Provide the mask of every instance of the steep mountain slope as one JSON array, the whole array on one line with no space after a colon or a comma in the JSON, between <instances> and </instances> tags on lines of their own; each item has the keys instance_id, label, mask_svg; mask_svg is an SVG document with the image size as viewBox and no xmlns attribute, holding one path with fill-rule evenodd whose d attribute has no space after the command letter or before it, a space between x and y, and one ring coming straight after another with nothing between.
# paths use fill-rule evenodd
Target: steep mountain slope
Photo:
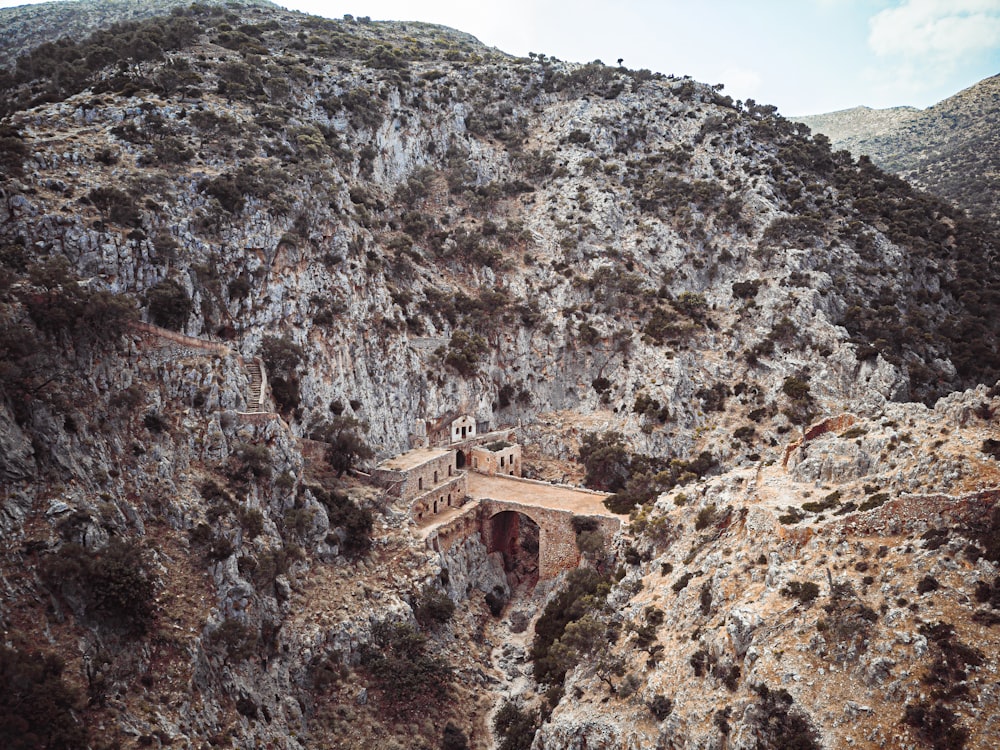
<instances>
[{"instance_id":1,"label":"steep mountain slope","mask_svg":"<svg viewBox=\"0 0 1000 750\"><path fill-rule=\"evenodd\" d=\"M407 534L404 512L362 481L341 480L320 456L340 460L360 431L380 458L405 449L416 420L463 412L487 423L514 425L553 462L586 454L589 480L612 491L624 511L708 473L730 482L776 460L814 419L850 411L872 420L925 411L920 402L998 378L996 239L956 211L863 161L856 163L761 105L746 109L704 84L638 71L501 55L461 33L429 25L330 21L268 8L198 6L29 54L4 81L0 360L3 555L0 618L12 639L3 656L18 665L45 621L44 646L66 662L51 678L87 691L84 721L94 742L357 747L439 745L448 721L476 747L493 746L485 725L497 685L486 633L497 632L482 595L505 581L476 539L450 559L433 553ZM957 492L957 479L932 462L901 467L897 489ZM247 414L254 356L268 373L275 411ZM935 440L972 449L981 434L955 431ZM460 605L453 621L435 621L443 592ZM622 560L641 560L647 540L621 541ZM623 606L641 570L610 595ZM80 729L64 704L59 729Z\"/></svg>"},{"instance_id":2,"label":"steep mountain slope","mask_svg":"<svg viewBox=\"0 0 1000 750\"><path fill-rule=\"evenodd\" d=\"M174 8L186 7L191 4L182 0L72 0L41 3L0 9L0 67L11 67L19 56L45 43L54 43L62 38L81 39L99 29L106 28L113 24L133 22L167 14ZM276 7L265 0L231 0L233 6L248 5L267 7Z\"/></svg>"},{"instance_id":3,"label":"steep mountain slope","mask_svg":"<svg viewBox=\"0 0 1000 750\"><path fill-rule=\"evenodd\" d=\"M797 118L817 132L829 136L835 148L847 148L854 156L867 155L880 167L903 177L914 184L951 201L980 218L996 220L1000 217L1000 161L1000 133L996 124L1000 118L1000 76L992 76L921 112L910 108L875 110L859 108L821 115Z\"/></svg>"}]
</instances>

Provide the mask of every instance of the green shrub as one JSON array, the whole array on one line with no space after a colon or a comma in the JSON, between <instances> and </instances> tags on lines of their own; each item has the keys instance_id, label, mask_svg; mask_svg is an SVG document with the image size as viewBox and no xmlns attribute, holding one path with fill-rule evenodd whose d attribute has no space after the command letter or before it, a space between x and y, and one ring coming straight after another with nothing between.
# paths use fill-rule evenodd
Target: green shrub
<instances>
[{"instance_id":1,"label":"green shrub","mask_svg":"<svg viewBox=\"0 0 1000 750\"><path fill-rule=\"evenodd\" d=\"M992 438L988 438L984 440L980 449L982 453L990 456L995 459L1000 460L1000 441Z\"/></svg>"},{"instance_id":2,"label":"green shrub","mask_svg":"<svg viewBox=\"0 0 1000 750\"><path fill-rule=\"evenodd\" d=\"M586 469L585 483L588 487L615 492L624 488L627 481L631 459L625 447L623 435L616 432L608 432L601 435L592 432L584 436L579 451L579 456Z\"/></svg>"},{"instance_id":3,"label":"green shrub","mask_svg":"<svg viewBox=\"0 0 1000 750\"><path fill-rule=\"evenodd\" d=\"M823 605L825 616L817 622L817 629L823 633L832 657L838 661L857 659L859 655L867 649L873 624L878 618L878 614L864 603L849 583L837 583L832 586L828 603Z\"/></svg>"},{"instance_id":4,"label":"green shrub","mask_svg":"<svg viewBox=\"0 0 1000 750\"><path fill-rule=\"evenodd\" d=\"M663 721L672 713L673 707L673 700L661 694L656 694L646 705L657 721Z\"/></svg>"},{"instance_id":5,"label":"green shrub","mask_svg":"<svg viewBox=\"0 0 1000 750\"><path fill-rule=\"evenodd\" d=\"M449 721L445 727L442 738L441 746L441 750L469 750L468 739L465 733L453 723Z\"/></svg>"},{"instance_id":6,"label":"green shrub","mask_svg":"<svg viewBox=\"0 0 1000 750\"><path fill-rule=\"evenodd\" d=\"M486 340L478 334L471 334L465 331L459 330L453 333L444 356L444 364L465 377L471 377L478 373L479 363L488 350Z\"/></svg>"},{"instance_id":7,"label":"green shrub","mask_svg":"<svg viewBox=\"0 0 1000 750\"><path fill-rule=\"evenodd\" d=\"M879 507L889 500L889 495L886 493L874 493L859 506L859 511L867 511Z\"/></svg>"},{"instance_id":8,"label":"green shrub","mask_svg":"<svg viewBox=\"0 0 1000 750\"><path fill-rule=\"evenodd\" d=\"M157 325L175 331L182 331L194 307L193 302L183 287L175 281L170 279L165 279L152 287L147 291L146 298L150 319Z\"/></svg>"},{"instance_id":9,"label":"green shrub","mask_svg":"<svg viewBox=\"0 0 1000 750\"><path fill-rule=\"evenodd\" d=\"M534 739L538 724L538 718L533 714L523 709L517 704L510 700L506 700L494 717L493 724L494 733L501 739L497 750L530 750Z\"/></svg>"},{"instance_id":10,"label":"green shrub","mask_svg":"<svg viewBox=\"0 0 1000 750\"><path fill-rule=\"evenodd\" d=\"M734 297L740 299L753 299L758 293L762 283L760 279L755 279L742 282L733 282L731 286Z\"/></svg>"},{"instance_id":11,"label":"green shrub","mask_svg":"<svg viewBox=\"0 0 1000 750\"><path fill-rule=\"evenodd\" d=\"M504 590L501 586L497 585L492 590L485 595L484 600L488 607L493 617L500 617L507 600Z\"/></svg>"},{"instance_id":12,"label":"green shrub","mask_svg":"<svg viewBox=\"0 0 1000 750\"><path fill-rule=\"evenodd\" d=\"M711 613L713 599L711 581L706 581L701 590L699 598L700 602L700 610L702 615L707 616Z\"/></svg>"},{"instance_id":13,"label":"green shrub","mask_svg":"<svg viewBox=\"0 0 1000 750\"><path fill-rule=\"evenodd\" d=\"M310 489L327 510L330 526L341 530L343 537L338 536L332 541L340 547L347 556L358 557L367 552L371 545L371 533L373 526L373 516L370 510L360 507L344 494L312 486Z\"/></svg>"},{"instance_id":14,"label":"green shrub","mask_svg":"<svg viewBox=\"0 0 1000 750\"><path fill-rule=\"evenodd\" d=\"M922 740L930 745L933 750L961 750L965 747L970 735L969 730L960 724L956 715L952 709L940 702L921 701L921 702L906 705L902 723L914 728Z\"/></svg>"},{"instance_id":15,"label":"green shrub","mask_svg":"<svg viewBox=\"0 0 1000 750\"><path fill-rule=\"evenodd\" d=\"M453 670L442 658L427 654L427 637L408 624L396 624L381 622L373 626L373 641L361 649L361 662L379 692L381 707L396 717L436 715L451 692Z\"/></svg>"},{"instance_id":16,"label":"green shrub","mask_svg":"<svg viewBox=\"0 0 1000 750\"><path fill-rule=\"evenodd\" d=\"M131 299L102 290L95 290L81 281L71 269L66 258L58 257L52 259L25 265L33 287L22 292L21 299L34 323L40 331L54 337L68 333L75 341L114 342L126 330L128 323L136 317L135 305ZM18 253L8 250L8 259L15 264L19 264Z\"/></svg>"},{"instance_id":17,"label":"green shrub","mask_svg":"<svg viewBox=\"0 0 1000 750\"><path fill-rule=\"evenodd\" d=\"M79 601L82 605L82 615L93 618L100 624L112 630L119 630L131 636L144 636L152 622L154 614L154 581L148 567L144 548L136 542L114 537L103 550L91 553L79 544L67 543L43 561L42 569L43 577L51 589L69 600Z\"/></svg>"},{"instance_id":18,"label":"green shrub","mask_svg":"<svg viewBox=\"0 0 1000 750\"><path fill-rule=\"evenodd\" d=\"M309 433L311 438L327 444L323 457L333 470L337 472L338 477L351 470L357 462L367 460L374 456L374 451L367 443L361 433L366 424L351 416L341 414L321 423Z\"/></svg>"},{"instance_id":19,"label":"green shrub","mask_svg":"<svg viewBox=\"0 0 1000 750\"><path fill-rule=\"evenodd\" d=\"M917 584L916 589L919 594L922 594L934 591L940 588L939 582L932 576L926 574Z\"/></svg>"},{"instance_id":20,"label":"green shrub","mask_svg":"<svg viewBox=\"0 0 1000 750\"><path fill-rule=\"evenodd\" d=\"M744 715L749 728L757 737L758 748L781 748L789 750L822 750L818 735L803 712L795 707L793 698L785 689L771 690L764 683L753 687L758 697L752 706Z\"/></svg>"},{"instance_id":21,"label":"green shrub","mask_svg":"<svg viewBox=\"0 0 1000 750\"><path fill-rule=\"evenodd\" d=\"M455 604L446 593L432 586L425 586L417 597L413 607L414 614L419 624L425 628L441 625L451 620L455 611Z\"/></svg>"},{"instance_id":22,"label":"green shrub","mask_svg":"<svg viewBox=\"0 0 1000 750\"><path fill-rule=\"evenodd\" d=\"M995 506L987 517L971 525L972 538L983 547L982 556L995 563L1000 562L1000 506Z\"/></svg>"},{"instance_id":23,"label":"green shrub","mask_svg":"<svg viewBox=\"0 0 1000 750\"><path fill-rule=\"evenodd\" d=\"M258 651L259 643L259 633L252 627L235 619L230 618L225 620L214 630L209 635L209 644L222 651L226 659L238 662L248 659Z\"/></svg>"},{"instance_id":24,"label":"green shrub","mask_svg":"<svg viewBox=\"0 0 1000 750\"><path fill-rule=\"evenodd\" d=\"M785 597L797 599L800 604L807 605L814 601L819 596L819 586L813 582L790 581L781 589L780 593Z\"/></svg>"},{"instance_id":25,"label":"green shrub","mask_svg":"<svg viewBox=\"0 0 1000 750\"><path fill-rule=\"evenodd\" d=\"M267 369L271 392L280 410L285 413L293 412L299 405L299 372L306 354L302 347L292 341L286 334L280 337L268 336L264 338L261 348L261 356Z\"/></svg>"},{"instance_id":26,"label":"green shrub","mask_svg":"<svg viewBox=\"0 0 1000 750\"><path fill-rule=\"evenodd\" d=\"M697 515L695 522L695 530L702 530L706 528L715 521L717 513L717 506L713 503L701 509Z\"/></svg>"},{"instance_id":27,"label":"green shrub","mask_svg":"<svg viewBox=\"0 0 1000 750\"><path fill-rule=\"evenodd\" d=\"M813 513L819 513L837 506L842 495L841 491L834 491L818 502L807 502L802 504L801 508L805 511Z\"/></svg>"},{"instance_id":28,"label":"green shrub","mask_svg":"<svg viewBox=\"0 0 1000 750\"><path fill-rule=\"evenodd\" d=\"M75 750L88 746L88 734L86 726L76 718L76 713L84 709L79 692L63 680L64 664L59 657L41 652L24 650L18 647L0 646L0 746L9 750Z\"/></svg>"},{"instance_id":29,"label":"green shrub","mask_svg":"<svg viewBox=\"0 0 1000 750\"><path fill-rule=\"evenodd\" d=\"M678 580L673 583L671 587L674 593L678 593L685 588L693 577L698 574L689 571L684 573Z\"/></svg>"},{"instance_id":30,"label":"green shrub","mask_svg":"<svg viewBox=\"0 0 1000 750\"><path fill-rule=\"evenodd\" d=\"M266 480L270 478L272 471L272 457L269 449L266 445L258 444L238 443L230 455L227 467L227 472L230 478L238 482L247 482L253 480Z\"/></svg>"},{"instance_id":31,"label":"green shrub","mask_svg":"<svg viewBox=\"0 0 1000 750\"><path fill-rule=\"evenodd\" d=\"M248 539L252 540L259 536L263 531L264 523L264 516L260 509L240 507L237 514L240 525Z\"/></svg>"},{"instance_id":32,"label":"green shrub","mask_svg":"<svg viewBox=\"0 0 1000 750\"><path fill-rule=\"evenodd\" d=\"M796 376L789 376L785 378L782 387L782 392L790 398L794 400L804 399L810 396L810 388L808 382Z\"/></svg>"},{"instance_id":33,"label":"green shrub","mask_svg":"<svg viewBox=\"0 0 1000 750\"><path fill-rule=\"evenodd\" d=\"M535 634L530 651L536 681L545 684L561 683L565 675L566 662L553 652L553 646L565 633L569 624L578 621L602 606L610 589L610 579L590 568L576 568L568 574L563 588L548 604L535 626Z\"/></svg>"},{"instance_id":34,"label":"green shrub","mask_svg":"<svg viewBox=\"0 0 1000 750\"><path fill-rule=\"evenodd\" d=\"M101 213L104 219L123 226L132 227L139 227L141 223L141 213L133 196L116 188L108 187L100 187L90 191L88 198Z\"/></svg>"}]
</instances>

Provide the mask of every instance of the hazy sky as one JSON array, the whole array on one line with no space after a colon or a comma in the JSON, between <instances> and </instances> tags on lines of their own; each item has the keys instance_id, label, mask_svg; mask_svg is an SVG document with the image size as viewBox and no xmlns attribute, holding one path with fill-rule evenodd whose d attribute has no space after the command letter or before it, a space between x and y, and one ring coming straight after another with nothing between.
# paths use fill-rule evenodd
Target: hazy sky
<instances>
[{"instance_id":1,"label":"hazy sky","mask_svg":"<svg viewBox=\"0 0 1000 750\"><path fill-rule=\"evenodd\" d=\"M444 24L472 34L488 45L517 55L538 52L581 63L599 59L612 64L622 57L626 66L695 77L699 81L725 84L725 91L735 98L775 104L784 115L806 115L861 105L876 107L903 105L926 107L986 77L1000 73L1000 0L616 0L329 0L278 0L280 5L333 18L349 13L378 20L417 20ZM21 4L24 0L0 0L0 6Z\"/></svg>"}]
</instances>

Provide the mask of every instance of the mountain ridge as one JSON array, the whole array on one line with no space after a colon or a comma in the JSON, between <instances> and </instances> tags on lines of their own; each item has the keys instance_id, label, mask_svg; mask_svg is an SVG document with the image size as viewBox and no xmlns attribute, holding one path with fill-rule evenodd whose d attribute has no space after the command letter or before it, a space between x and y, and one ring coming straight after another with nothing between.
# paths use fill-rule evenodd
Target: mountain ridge
<instances>
[{"instance_id":1,"label":"mountain ridge","mask_svg":"<svg viewBox=\"0 0 1000 750\"><path fill-rule=\"evenodd\" d=\"M917 111L903 108L859 112L857 108L844 111L797 118L814 130L829 135L835 148L847 148L854 156L867 155L879 166L903 177L918 186L956 203L981 218L996 221L1000 215L1000 185L996 178L998 166L995 158L998 135L995 123L1000 112L1000 76L991 76L926 109Z\"/></svg>"}]
</instances>

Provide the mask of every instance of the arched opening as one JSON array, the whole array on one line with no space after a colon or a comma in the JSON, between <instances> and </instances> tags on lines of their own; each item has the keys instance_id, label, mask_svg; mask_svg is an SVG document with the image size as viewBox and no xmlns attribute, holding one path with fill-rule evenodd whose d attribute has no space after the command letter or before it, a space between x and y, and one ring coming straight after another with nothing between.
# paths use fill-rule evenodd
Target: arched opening
<instances>
[{"instance_id":1,"label":"arched opening","mask_svg":"<svg viewBox=\"0 0 1000 750\"><path fill-rule=\"evenodd\" d=\"M466 464L466 457L464 451L458 450L456 456L456 469L462 469Z\"/></svg>"},{"instance_id":2,"label":"arched opening","mask_svg":"<svg viewBox=\"0 0 1000 750\"><path fill-rule=\"evenodd\" d=\"M500 552L503 557L504 570L507 574L508 581L513 588L524 587L531 590L537 582L539 570L540 532L539 525L527 515L513 511L501 511L492 517L489 522L490 541L489 552Z\"/></svg>"}]
</instances>

